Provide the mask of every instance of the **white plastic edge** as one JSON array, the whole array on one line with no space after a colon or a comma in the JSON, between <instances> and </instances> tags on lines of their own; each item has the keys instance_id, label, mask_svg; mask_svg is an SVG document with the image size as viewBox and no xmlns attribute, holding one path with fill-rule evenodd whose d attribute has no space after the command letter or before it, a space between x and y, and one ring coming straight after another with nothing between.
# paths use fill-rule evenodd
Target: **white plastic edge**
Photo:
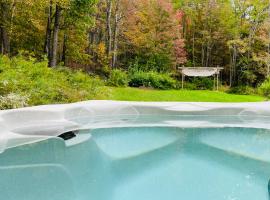
<instances>
[{"instance_id":1,"label":"white plastic edge","mask_svg":"<svg viewBox=\"0 0 270 200\"><path fill-rule=\"evenodd\" d=\"M31 107L19 109L0 111L0 152L3 152L5 149L36 142L60 135L62 133L72 130L132 126L162 126L191 127L238 127L261 128L270 129L270 102L250 103L206 103L162 102L131 102L109 101L88 101L71 104L50 105ZM147 122L138 120L142 116L164 117L159 121L151 122L151 120ZM219 121L207 120L210 116L213 118L223 116L226 118L237 118L237 123L233 120L223 121ZM176 118L182 116L190 116L191 120L187 120L183 121ZM199 120L192 120L192 116L201 116ZM174 120L165 118L165 116L173 116Z\"/></svg>"}]
</instances>

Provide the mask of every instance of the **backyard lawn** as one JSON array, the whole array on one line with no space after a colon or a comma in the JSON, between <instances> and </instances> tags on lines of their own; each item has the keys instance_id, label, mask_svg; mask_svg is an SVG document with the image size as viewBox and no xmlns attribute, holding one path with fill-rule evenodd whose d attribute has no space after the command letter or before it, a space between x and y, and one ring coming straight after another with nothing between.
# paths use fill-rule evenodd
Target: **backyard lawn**
<instances>
[{"instance_id":1,"label":"backyard lawn","mask_svg":"<svg viewBox=\"0 0 270 200\"><path fill-rule=\"evenodd\" d=\"M110 94L108 99L112 100L133 101L169 101L192 102L257 102L266 100L265 97L258 96L244 95L238 95L225 93L223 92L212 91L180 90L156 90L146 89L128 88L130 87L124 88L117 88L111 87L109 89L111 94Z\"/></svg>"}]
</instances>

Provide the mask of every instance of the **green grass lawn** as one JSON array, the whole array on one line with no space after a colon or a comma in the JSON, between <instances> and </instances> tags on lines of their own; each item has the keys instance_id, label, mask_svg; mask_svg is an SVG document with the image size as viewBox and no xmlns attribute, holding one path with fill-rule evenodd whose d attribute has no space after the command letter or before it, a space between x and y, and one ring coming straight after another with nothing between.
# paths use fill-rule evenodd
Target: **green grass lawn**
<instances>
[{"instance_id":1,"label":"green grass lawn","mask_svg":"<svg viewBox=\"0 0 270 200\"><path fill-rule=\"evenodd\" d=\"M205 91L183 90L154 90L146 89L128 88L130 87L124 88L115 88L111 87L113 88L109 88L111 94L110 95L109 100L136 101L169 101L192 102L255 102L267 100L265 98L260 96L242 95L237 95L214 91Z\"/></svg>"}]
</instances>

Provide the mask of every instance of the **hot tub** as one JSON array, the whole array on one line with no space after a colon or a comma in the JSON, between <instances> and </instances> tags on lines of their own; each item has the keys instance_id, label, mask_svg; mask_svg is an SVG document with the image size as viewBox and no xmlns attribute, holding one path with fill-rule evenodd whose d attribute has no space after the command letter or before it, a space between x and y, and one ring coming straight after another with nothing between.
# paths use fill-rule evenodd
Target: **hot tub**
<instances>
[{"instance_id":1,"label":"hot tub","mask_svg":"<svg viewBox=\"0 0 270 200\"><path fill-rule=\"evenodd\" d=\"M269 200L268 187L270 176L270 102L260 103L224 104L216 103L140 103L104 101L90 101L75 104L43 106L5 111L0 112L1 121L0 144L0 192L2 200L139 200L199 200ZM58 136L71 131L75 135L65 139Z\"/></svg>"}]
</instances>

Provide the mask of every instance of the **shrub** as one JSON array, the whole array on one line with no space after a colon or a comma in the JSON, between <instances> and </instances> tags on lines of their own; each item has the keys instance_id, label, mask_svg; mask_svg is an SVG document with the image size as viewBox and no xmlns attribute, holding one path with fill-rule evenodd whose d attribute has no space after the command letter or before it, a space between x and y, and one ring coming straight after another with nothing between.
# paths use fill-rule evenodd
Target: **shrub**
<instances>
[{"instance_id":1,"label":"shrub","mask_svg":"<svg viewBox=\"0 0 270 200\"><path fill-rule=\"evenodd\" d=\"M176 87L176 81L168 74L163 74L155 72L151 72L135 71L137 72L132 72L130 73L130 77L129 86L134 87L142 87L140 86L146 87L150 87L158 89L172 89Z\"/></svg>"},{"instance_id":2,"label":"shrub","mask_svg":"<svg viewBox=\"0 0 270 200\"><path fill-rule=\"evenodd\" d=\"M111 71L108 81L108 85L110 86L121 87L126 87L128 84L128 76L126 72L118 69L115 69Z\"/></svg>"},{"instance_id":3,"label":"shrub","mask_svg":"<svg viewBox=\"0 0 270 200\"><path fill-rule=\"evenodd\" d=\"M184 83L184 87L185 89L194 90L212 90L214 87L214 82L212 78L206 77L186 77L186 79ZM178 82L181 83L181 82L182 81Z\"/></svg>"},{"instance_id":4,"label":"shrub","mask_svg":"<svg viewBox=\"0 0 270 200\"><path fill-rule=\"evenodd\" d=\"M4 57L0 57L0 96L2 96L2 101L6 100L11 103L9 95L13 96L13 94L19 95L23 97L27 96L25 104L18 105L19 107L27 105L53 104L56 103L67 103L92 99L98 95L102 94L103 89L102 86L104 85L102 81L95 77L92 77L81 71L73 71L64 67L58 68L47 68L47 61L39 62L32 60L26 60L21 57L15 57L11 59Z\"/></svg>"},{"instance_id":5,"label":"shrub","mask_svg":"<svg viewBox=\"0 0 270 200\"><path fill-rule=\"evenodd\" d=\"M264 81L258 89L259 94L260 94L268 98L270 98L270 78L268 78L265 82Z\"/></svg>"},{"instance_id":6,"label":"shrub","mask_svg":"<svg viewBox=\"0 0 270 200\"><path fill-rule=\"evenodd\" d=\"M238 87L233 87L228 90L228 93L237 94L245 95L249 95L256 94L256 90L253 88L249 86L236 86Z\"/></svg>"},{"instance_id":7,"label":"shrub","mask_svg":"<svg viewBox=\"0 0 270 200\"><path fill-rule=\"evenodd\" d=\"M17 94L10 93L10 94L4 96L0 96L0 109L12 109L28 106L27 101L28 101L28 97L19 95Z\"/></svg>"},{"instance_id":8,"label":"shrub","mask_svg":"<svg viewBox=\"0 0 270 200\"><path fill-rule=\"evenodd\" d=\"M201 90L212 90L214 87L214 83L213 78L205 77L195 77L194 79L193 77L192 83L195 85L196 89Z\"/></svg>"}]
</instances>

